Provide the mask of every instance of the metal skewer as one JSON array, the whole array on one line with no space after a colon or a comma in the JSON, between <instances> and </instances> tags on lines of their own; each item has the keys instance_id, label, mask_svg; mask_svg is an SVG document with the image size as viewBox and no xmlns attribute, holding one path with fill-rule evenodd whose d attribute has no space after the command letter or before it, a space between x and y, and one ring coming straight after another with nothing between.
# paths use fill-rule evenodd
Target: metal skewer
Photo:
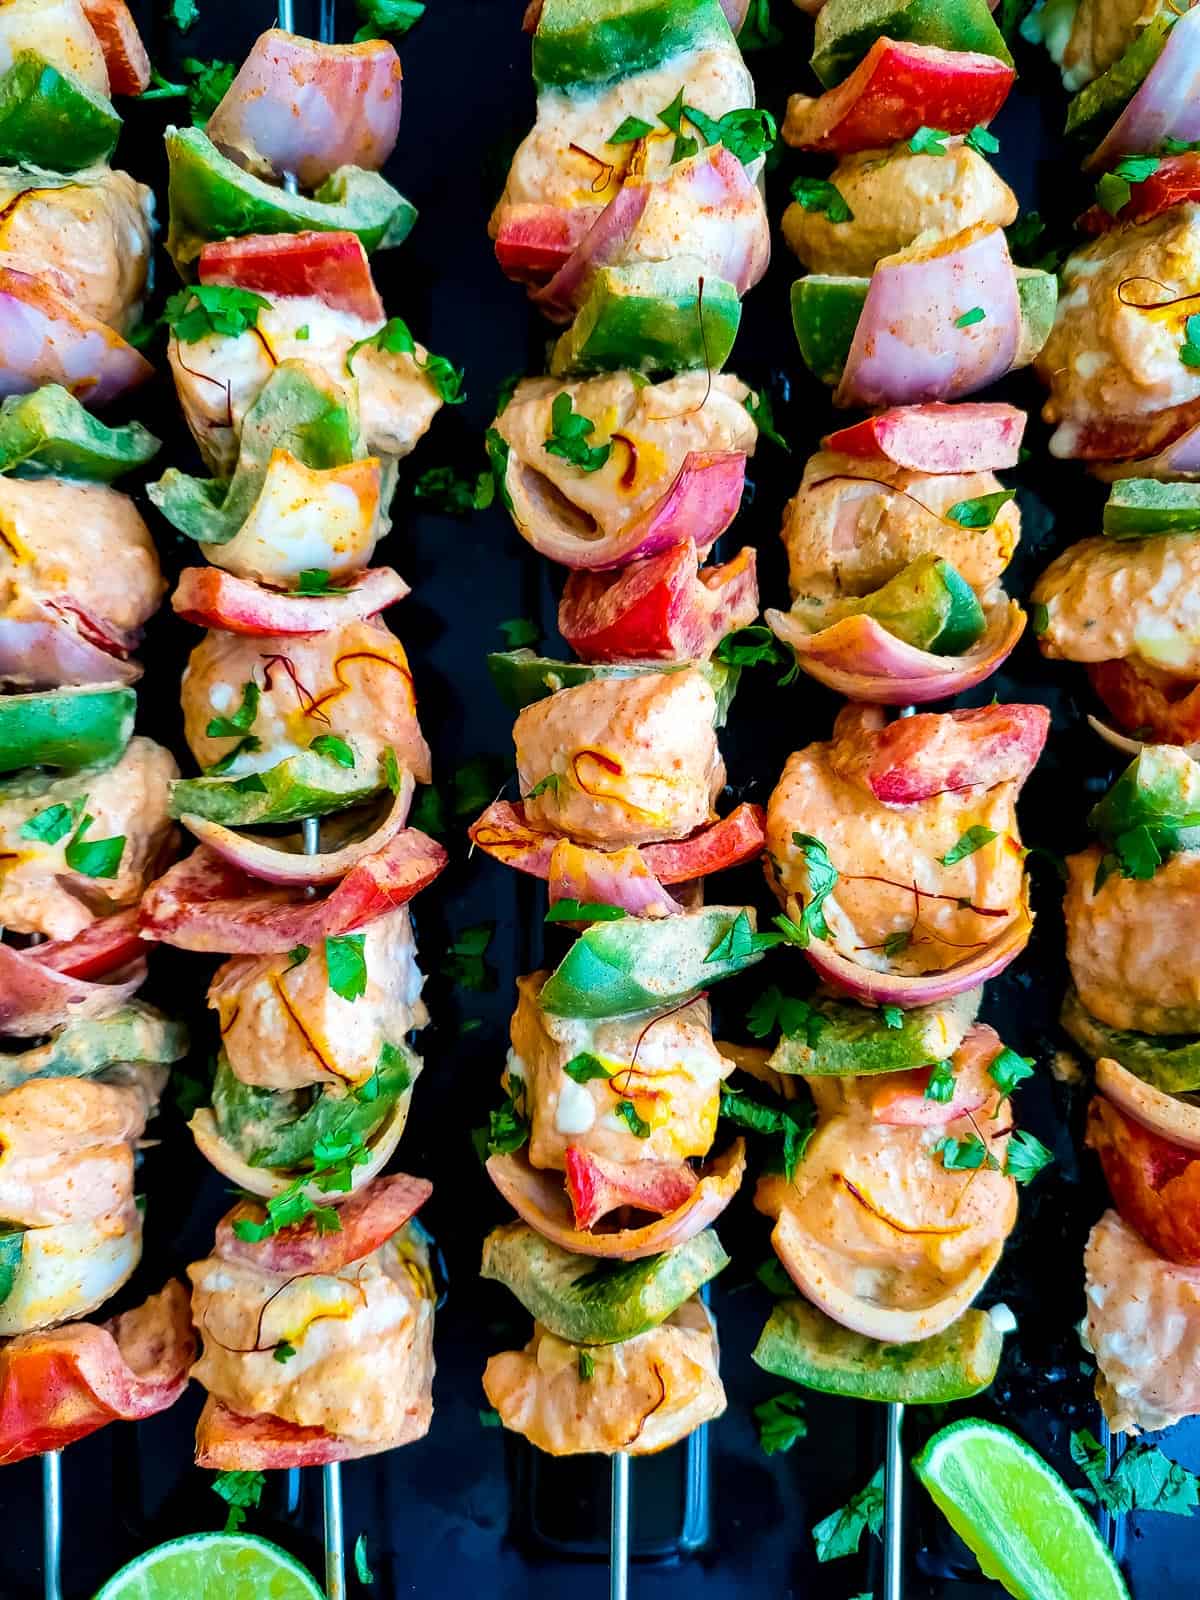
<instances>
[{"instance_id":1,"label":"metal skewer","mask_svg":"<svg viewBox=\"0 0 1200 1600\"><path fill-rule=\"evenodd\" d=\"M346 1592L344 1543L340 1463L334 1462L323 1466L323 1502L325 1557L325 1583L328 1600L345 1600ZM333 42L335 31L335 0L321 0L318 38L323 42ZM318 818L304 818L303 823L303 850L306 855L318 855L320 847L320 824ZM295 32L294 0L278 0L278 26L288 32ZM299 1503L299 1469L289 1469L287 1483L287 1504L292 1512ZM299 190L294 173L284 173L283 185L286 192L293 194Z\"/></svg>"},{"instance_id":2,"label":"metal skewer","mask_svg":"<svg viewBox=\"0 0 1200 1600\"><path fill-rule=\"evenodd\" d=\"M42 1455L43 1551L43 1588L44 1600L62 1600L61 1574L62 1518L61 1487L61 1450L50 1450Z\"/></svg>"},{"instance_id":3,"label":"metal skewer","mask_svg":"<svg viewBox=\"0 0 1200 1600\"><path fill-rule=\"evenodd\" d=\"M630 1457L622 1450L612 1456L610 1544L610 1600L628 1600Z\"/></svg>"},{"instance_id":4,"label":"metal skewer","mask_svg":"<svg viewBox=\"0 0 1200 1600\"><path fill-rule=\"evenodd\" d=\"M325 1561L325 1583L328 1600L345 1600L346 1592L344 1537L340 1463L332 1462L323 1466L323 1506ZM320 849L320 822L318 817L307 817L302 820L303 854L310 856L318 854Z\"/></svg>"},{"instance_id":5,"label":"metal skewer","mask_svg":"<svg viewBox=\"0 0 1200 1600\"><path fill-rule=\"evenodd\" d=\"M885 1482L884 1563L883 1600L903 1600L904 1586L904 1465L902 1439L903 1403L892 1402L887 1405L887 1431L884 1478Z\"/></svg>"},{"instance_id":6,"label":"metal skewer","mask_svg":"<svg viewBox=\"0 0 1200 1600\"><path fill-rule=\"evenodd\" d=\"M904 1600L904 1465L902 1434L904 1411L903 1403L894 1402L887 1405L887 1426L884 1468L884 1489L885 1497L883 1538L884 1553L883 1600ZM898 718L911 717L916 707L909 705L898 708Z\"/></svg>"}]
</instances>

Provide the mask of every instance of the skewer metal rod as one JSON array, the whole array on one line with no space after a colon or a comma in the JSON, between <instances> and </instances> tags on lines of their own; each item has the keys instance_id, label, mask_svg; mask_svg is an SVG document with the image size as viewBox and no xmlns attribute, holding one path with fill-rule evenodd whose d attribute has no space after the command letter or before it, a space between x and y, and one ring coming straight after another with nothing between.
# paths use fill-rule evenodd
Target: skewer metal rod
<instances>
[{"instance_id":1,"label":"skewer metal rod","mask_svg":"<svg viewBox=\"0 0 1200 1600\"><path fill-rule=\"evenodd\" d=\"M325 1551L325 1581L328 1600L346 1600L345 1561L340 1463L334 1462L323 1467Z\"/></svg>"},{"instance_id":2,"label":"skewer metal rod","mask_svg":"<svg viewBox=\"0 0 1200 1600\"><path fill-rule=\"evenodd\" d=\"M887 1431L884 1478L885 1502L884 1531L884 1567L883 1600L903 1600L904 1590L904 1479L905 1467L902 1442L904 1407L902 1403L890 1403L887 1408Z\"/></svg>"},{"instance_id":3,"label":"skewer metal rod","mask_svg":"<svg viewBox=\"0 0 1200 1600\"><path fill-rule=\"evenodd\" d=\"M346 1590L342 1495L339 1463L325 1464L323 1471L324 1539L325 1545L325 1581L328 1600L345 1600ZM320 820L316 817L309 817L302 820L303 853L310 856L318 854L320 849ZM293 1488L289 1477L289 1504Z\"/></svg>"},{"instance_id":4,"label":"skewer metal rod","mask_svg":"<svg viewBox=\"0 0 1200 1600\"><path fill-rule=\"evenodd\" d=\"M610 1600L628 1600L630 1481L630 1457L623 1451L612 1455L610 1546Z\"/></svg>"},{"instance_id":5,"label":"skewer metal rod","mask_svg":"<svg viewBox=\"0 0 1200 1600\"><path fill-rule=\"evenodd\" d=\"M44 1600L62 1600L61 1574L62 1522L61 1478L61 1451L53 1450L42 1455L43 1511L43 1588Z\"/></svg>"}]
</instances>

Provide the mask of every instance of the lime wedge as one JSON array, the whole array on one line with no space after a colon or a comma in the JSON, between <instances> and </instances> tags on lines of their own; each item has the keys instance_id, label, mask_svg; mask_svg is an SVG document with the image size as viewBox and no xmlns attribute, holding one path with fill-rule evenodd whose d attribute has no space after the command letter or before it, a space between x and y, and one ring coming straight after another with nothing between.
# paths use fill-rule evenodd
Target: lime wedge
<instances>
[{"instance_id":1,"label":"lime wedge","mask_svg":"<svg viewBox=\"0 0 1200 1600\"><path fill-rule=\"evenodd\" d=\"M308 1572L285 1551L264 1539L238 1534L202 1533L169 1541L141 1555L120 1570L97 1594L94 1600L324 1600L323 1593Z\"/></svg>"},{"instance_id":2,"label":"lime wedge","mask_svg":"<svg viewBox=\"0 0 1200 1600\"><path fill-rule=\"evenodd\" d=\"M977 1558L984 1574L1000 1582L1017 1600L1130 1600L1126 1584L1087 1514L1058 1475L1025 1442L1004 1428L969 1418L938 1431L913 1463L915 1472L949 1522Z\"/></svg>"}]
</instances>

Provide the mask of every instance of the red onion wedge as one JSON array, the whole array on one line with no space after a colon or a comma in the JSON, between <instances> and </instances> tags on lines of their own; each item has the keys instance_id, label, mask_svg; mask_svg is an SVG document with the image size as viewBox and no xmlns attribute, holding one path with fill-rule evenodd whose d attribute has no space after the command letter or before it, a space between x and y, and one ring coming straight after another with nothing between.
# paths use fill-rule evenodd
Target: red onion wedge
<instances>
[{"instance_id":1,"label":"red onion wedge","mask_svg":"<svg viewBox=\"0 0 1200 1600\"><path fill-rule=\"evenodd\" d=\"M572 311L581 302L591 277L598 268L620 263L633 232L641 218L650 196L650 185L643 182L627 182L605 207L562 265L545 286L531 296L548 315L557 320L568 320Z\"/></svg>"},{"instance_id":2,"label":"red onion wedge","mask_svg":"<svg viewBox=\"0 0 1200 1600\"><path fill-rule=\"evenodd\" d=\"M33 690L67 686L102 684L132 684L142 676L142 665L127 658L114 641L110 649L98 641L106 637L98 627L93 638L86 637L73 624L72 614L56 615L49 603L35 602L26 608L37 614L23 617L0 617L0 680L10 686Z\"/></svg>"},{"instance_id":3,"label":"red onion wedge","mask_svg":"<svg viewBox=\"0 0 1200 1600\"><path fill-rule=\"evenodd\" d=\"M355 1190L338 1208L339 1229L335 1232L323 1231L311 1214L300 1222L254 1243L239 1238L235 1230L237 1221L264 1221L264 1208L252 1201L240 1201L218 1222L213 1254L227 1261L245 1261L268 1272L290 1274L331 1274L377 1250L415 1215L433 1192L429 1180L394 1173Z\"/></svg>"},{"instance_id":4,"label":"red onion wedge","mask_svg":"<svg viewBox=\"0 0 1200 1600\"><path fill-rule=\"evenodd\" d=\"M379 170L395 148L401 116L401 63L393 46L380 38L349 45L326 44L273 29L260 35L206 127L209 138L223 153L259 177L278 179L292 172L303 189L315 189L338 168L350 166Z\"/></svg>"},{"instance_id":5,"label":"red onion wedge","mask_svg":"<svg viewBox=\"0 0 1200 1600\"><path fill-rule=\"evenodd\" d=\"M1093 731L1109 746L1132 758L1139 754L1150 741L1144 741L1123 733L1107 724L1092 714L1088 714L1087 720ZM1179 747L1194 760L1200 760L1200 743L1189 743Z\"/></svg>"},{"instance_id":6,"label":"red onion wedge","mask_svg":"<svg viewBox=\"0 0 1200 1600\"><path fill-rule=\"evenodd\" d=\"M822 940L812 940L804 953L810 964L821 977L852 998L873 1005L895 1004L905 1009L938 1003L978 986L1003 971L1021 953L1029 939L1033 918L1024 900L1013 919L997 937L978 952L940 972L909 976L872 970L848 958Z\"/></svg>"},{"instance_id":7,"label":"red onion wedge","mask_svg":"<svg viewBox=\"0 0 1200 1600\"><path fill-rule=\"evenodd\" d=\"M802 1294L839 1324L869 1337L889 1343L915 1343L947 1328L968 1308L993 1271L1003 1251L1003 1240L989 1246L950 1291L922 1306L900 1309L855 1294L834 1279L823 1252L786 1203L776 1204L772 1192L781 1180L767 1178L760 1180L755 1200L757 1209L778 1217L771 1239L778 1258Z\"/></svg>"},{"instance_id":8,"label":"red onion wedge","mask_svg":"<svg viewBox=\"0 0 1200 1600\"><path fill-rule=\"evenodd\" d=\"M932 403L892 407L823 438L822 449L859 458L885 460L905 469L932 474L960 474L1000 470L1017 466L1027 413L1009 404L980 402Z\"/></svg>"},{"instance_id":9,"label":"red onion wedge","mask_svg":"<svg viewBox=\"0 0 1200 1600\"><path fill-rule=\"evenodd\" d=\"M411 593L409 585L390 567L370 568L360 571L351 583L317 596L307 596L268 588L213 566L184 568L172 600L172 607L183 619L196 625L233 633L262 636L313 636L344 624L373 617Z\"/></svg>"},{"instance_id":10,"label":"red onion wedge","mask_svg":"<svg viewBox=\"0 0 1200 1600\"><path fill-rule=\"evenodd\" d=\"M264 888L261 882L232 866L205 845L174 866L150 887L140 905L141 936L188 950L228 954L266 954L286 952L301 944L313 945L328 937L351 932L408 902L440 873L449 858L443 847L418 830L408 828L395 833L383 850L359 860L324 899L307 899L304 890L289 879L287 886Z\"/></svg>"},{"instance_id":11,"label":"red onion wedge","mask_svg":"<svg viewBox=\"0 0 1200 1600\"><path fill-rule=\"evenodd\" d=\"M1096 1087L1120 1112L1157 1135L1186 1150L1200 1153L1200 1106L1153 1087L1111 1058L1099 1058L1096 1063Z\"/></svg>"},{"instance_id":12,"label":"red onion wedge","mask_svg":"<svg viewBox=\"0 0 1200 1600\"><path fill-rule=\"evenodd\" d=\"M989 385L1010 371L1019 349L1021 319L1015 273L1002 228L980 223L956 235L929 243L917 243L881 260L873 273L834 400L838 406L891 406L959 398Z\"/></svg>"},{"instance_id":13,"label":"red onion wedge","mask_svg":"<svg viewBox=\"0 0 1200 1600\"><path fill-rule=\"evenodd\" d=\"M148 380L154 373L150 363L111 328L82 312L41 277L0 262L0 397L30 392L46 384L61 384L88 408L102 408L126 390Z\"/></svg>"},{"instance_id":14,"label":"red onion wedge","mask_svg":"<svg viewBox=\"0 0 1200 1600\"><path fill-rule=\"evenodd\" d=\"M195 838L223 861L251 878L279 885L304 887L338 882L368 858L380 854L404 828L415 786L412 774L403 768L401 782L386 816L367 835L344 845L315 855L305 854L301 835L267 837L228 828L207 818L186 814L179 819Z\"/></svg>"},{"instance_id":15,"label":"red onion wedge","mask_svg":"<svg viewBox=\"0 0 1200 1600\"><path fill-rule=\"evenodd\" d=\"M196 1341L191 1324L189 1292L179 1280L170 1280L161 1293L104 1324L77 1322L4 1340L0 1355L0 1466L68 1445L115 1420L137 1421L166 1410L183 1394L196 1353Z\"/></svg>"},{"instance_id":16,"label":"red onion wedge","mask_svg":"<svg viewBox=\"0 0 1200 1600\"><path fill-rule=\"evenodd\" d=\"M545 1238L563 1248L583 1256L632 1261L663 1252L686 1242L711 1224L725 1210L740 1185L745 1167L745 1143L739 1138L701 1170L698 1183L686 1201L670 1214L638 1227L595 1233L576 1228L562 1173L532 1168L525 1152L491 1156L485 1165L496 1187L521 1218Z\"/></svg>"},{"instance_id":17,"label":"red onion wedge","mask_svg":"<svg viewBox=\"0 0 1200 1600\"><path fill-rule=\"evenodd\" d=\"M922 704L949 698L978 685L996 672L1014 649L1026 626L1026 614L1015 601L1004 599L989 607L987 630L972 648L960 656L941 656L909 645L888 632L876 619L863 615L849 616L816 633L809 633L792 614L769 609L764 618L774 634L794 651L798 665L818 682L856 702L890 705Z\"/></svg>"},{"instance_id":18,"label":"red onion wedge","mask_svg":"<svg viewBox=\"0 0 1200 1600\"><path fill-rule=\"evenodd\" d=\"M1159 151L1167 138L1190 143L1200 138L1200 13L1185 9L1171 28L1156 61L1103 140L1084 162L1086 170L1105 171L1125 156Z\"/></svg>"},{"instance_id":19,"label":"red onion wedge","mask_svg":"<svg viewBox=\"0 0 1200 1600\"><path fill-rule=\"evenodd\" d=\"M107 973L102 982L61 970L50 962L63 957L69 943L25 951L0 943L0 1033L25 1038L49 1032L69 1021L105 1015L130 999L145 980L147 968L144 959L138 957Z\"/></svg>"},{"instance_id":20,"label":"red onion wedge","mask_svg":"<svg viewBox=\"0 0 1200 1600\"><path fill-rule=\"evenodd\" d=\"M607 536L582 535L567 524L557 503L546 499L543 474L526 467L514 451L509 456L505 480L519 532L538 553L571 569L605 570L650 556L691 539L702 555L731 523L740 506L744 484L746 456L742 451L689 451L669 488L655 504L620 531Z\"/></svg>"},{"instance_id":21,"label":"red onion wedge","mask_svg":"<svg viewBox=\"0 0 1200 1600\"><path fill-rule=\"evenodd\" d=\"M658 918L679 914L683 908L666 890L651 871L639 849L631 847L610 852L583 847L561 837L553 848L549 867L548 893L551 906L564 898L585 904L602 904L618 906L632 916Z\"/></svg>"}]
</instances>

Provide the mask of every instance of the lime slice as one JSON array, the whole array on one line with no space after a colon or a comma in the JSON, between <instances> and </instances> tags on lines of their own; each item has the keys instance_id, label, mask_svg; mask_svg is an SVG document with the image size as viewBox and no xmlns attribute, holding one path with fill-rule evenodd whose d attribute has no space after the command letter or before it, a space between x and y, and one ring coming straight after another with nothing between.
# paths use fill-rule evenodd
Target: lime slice
<instances>
[{"instance_id":1,"label":"lime slice","mask_svg":"<svg viewBox=\"0 0 1200 1600\"><path fill-rule=\"evenodd\" d=\"M323 1593L308 1572L281 1548L261 1538L238 1534L202 1533L169 1541L143 1554L121 1569L97 1594L94 1600L324 1600Z\"/></svg>"},{"instance_id":2,"label":"lime slice","mask_svg":"<svg viewBox=\"0 0 1200 1600\"><path fill-rule=\"evenodd\" d=\"M1058 1475L1020 1438L1001 1427L970 1418L938 1431L913 1463L915 1472L949 1522L975 1555L984 1574L999 1581L1016 1600L1130 1600L1126 1583L1088 1516Z\"/></svg>"}]
</instances>

